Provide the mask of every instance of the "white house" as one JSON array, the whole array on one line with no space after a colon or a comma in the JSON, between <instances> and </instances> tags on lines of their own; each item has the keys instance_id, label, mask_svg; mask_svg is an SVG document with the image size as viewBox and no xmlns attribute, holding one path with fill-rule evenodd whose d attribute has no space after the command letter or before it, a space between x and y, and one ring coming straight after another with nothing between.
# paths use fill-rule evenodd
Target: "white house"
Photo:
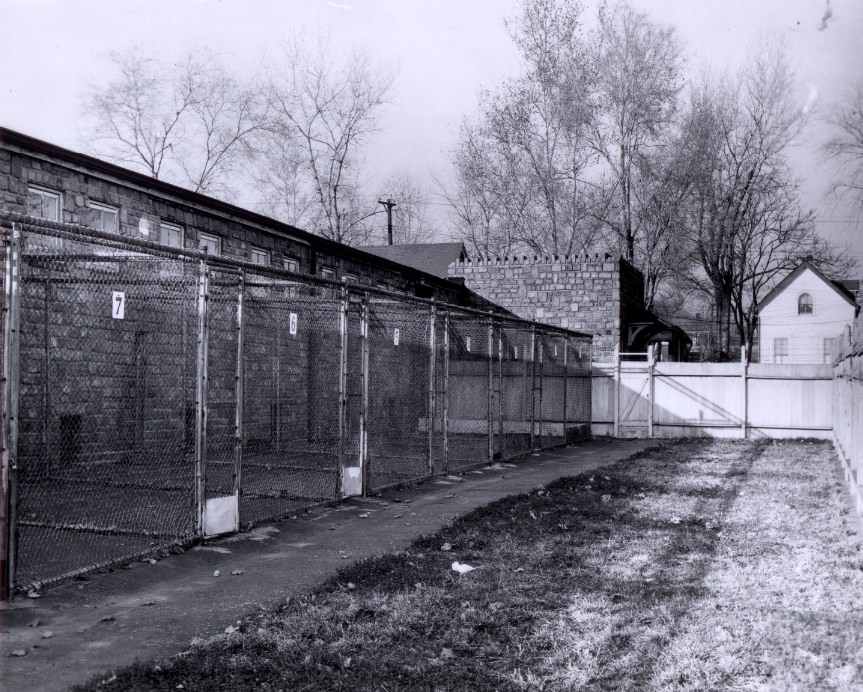
<instances>
[{"instance_id":1,"label":"white house","mask_svg":"<svg viewBox=\"0 0 863 692\"><path fill-rule=\"evenodd\" d=\"M759 326L760 363L830 363L834 344L847 325L851 325L859 308L854 293L859 287L859 282L831 280L808 261L804 261L778 284L757 306Z\"/></svg>"}]
</instances>

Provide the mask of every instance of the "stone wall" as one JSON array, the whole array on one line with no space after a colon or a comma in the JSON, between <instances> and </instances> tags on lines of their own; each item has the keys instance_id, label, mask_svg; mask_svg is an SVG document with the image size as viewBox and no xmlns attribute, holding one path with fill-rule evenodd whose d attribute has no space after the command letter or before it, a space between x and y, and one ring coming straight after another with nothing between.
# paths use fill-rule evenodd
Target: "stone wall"
<instances>
[{"instance_id":1,"label":"stone wall","mask_svg":"<svg viewBox=\"0 0 863 692\"><path fill-rule=\"evenodd\" d=\"M563 257L540 257L468 260L450 265L450 278L462 278L467 288L523 318L587 333L594 335L593 356L594 361L609 361L616 345L623 347L625 307L643 307L643 277L639 271L622 258L612 260L607 254Z\"/></svg>"}]
</instances>

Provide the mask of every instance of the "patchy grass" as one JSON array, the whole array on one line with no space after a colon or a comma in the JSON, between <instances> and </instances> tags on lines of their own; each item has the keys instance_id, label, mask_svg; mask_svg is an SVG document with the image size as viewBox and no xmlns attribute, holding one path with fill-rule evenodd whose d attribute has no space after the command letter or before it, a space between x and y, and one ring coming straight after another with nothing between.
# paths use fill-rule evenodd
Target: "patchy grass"
<instances>
[{"instance_id":1,"label":"patchy grass","mask_svg":"<svg viewBox=\"0 0 863 692\"><path fill-rule=\"evenodd\" d=\"M141 663L94 681L83 689L363 689L644 689L863 688L863 554L844 500L839 470L829 445L814 443L757 443L685 441L630 458L592 474L565 479L525 495L510 497L469 514L433 536L423 537L402 553L361 561L340 572L318 591L242 622L236 631L196 644L179 656L160 663ZM455 560L477 568L465 575L450 569Z\"/></svg>"}]
</instances>

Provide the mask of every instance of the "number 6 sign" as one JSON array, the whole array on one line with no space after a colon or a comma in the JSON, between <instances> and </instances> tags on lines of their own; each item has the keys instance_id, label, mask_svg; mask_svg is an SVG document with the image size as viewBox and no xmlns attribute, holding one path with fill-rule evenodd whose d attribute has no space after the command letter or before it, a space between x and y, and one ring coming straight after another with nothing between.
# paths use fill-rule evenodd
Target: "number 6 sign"
<instances>
[{"instance_id":1,"label":"number 6 sign","mask_svg":"<svg viewBox=\"0 0 863 692\"><path fill-rule=\"evenodd\" d=\"M117 319L124 319L125 311L125 293L118 291L112 291L112 318Z\"/></svg>"}]
</instances>

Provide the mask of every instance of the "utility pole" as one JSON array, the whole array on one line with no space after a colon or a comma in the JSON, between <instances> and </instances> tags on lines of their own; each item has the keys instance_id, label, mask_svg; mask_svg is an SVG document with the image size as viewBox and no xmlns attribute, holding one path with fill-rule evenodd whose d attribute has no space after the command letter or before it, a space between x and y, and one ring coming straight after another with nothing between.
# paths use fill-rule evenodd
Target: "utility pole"
<instances>
[{"instance_id":1,"label":"utility pole","mask_svg":"<svg viewBox=\"0 0 863 692\"><path fill-rule=\"evenodd\" d=\"M396 203L392 198L388 198L386 201L382 200L378 200L379 204L382 204L386 208L387 216L388 240L388 245L393 245L393 235L392 214L392 210Z\"/></svg>"}]
</instances>

